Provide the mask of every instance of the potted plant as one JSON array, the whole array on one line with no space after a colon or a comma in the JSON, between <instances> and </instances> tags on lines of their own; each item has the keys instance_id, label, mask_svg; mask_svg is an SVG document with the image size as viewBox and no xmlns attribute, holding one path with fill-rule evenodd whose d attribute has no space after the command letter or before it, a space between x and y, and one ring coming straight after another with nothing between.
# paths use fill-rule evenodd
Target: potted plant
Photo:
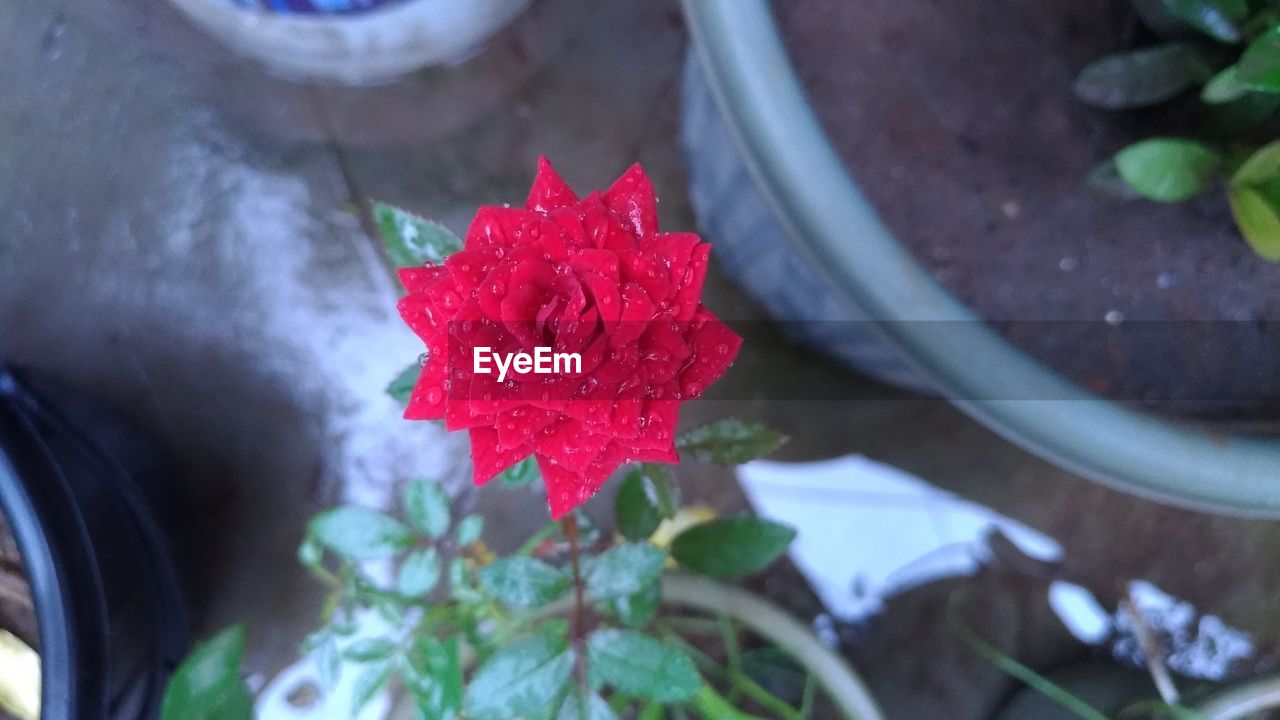
<instances>
[{"instance_id":1,"label":"potted plant","mask_svg":"<svg viewBox=\"0 0 1280 720\"><path fill-rule=\"evenodd\" d=\"M148 499L150 489L165 482L145 443L133 437L114 417L82 399L52 392L17 370L0 365L0 509L23 560L22 571L30 591L15 600L24 613L5 628L4 600L0 598L0 628L14 631L11 636L0 633L0 657L6 672L0 687L0 709L45 720L133 720L158 714L168 676L188 649L184 606L166 539L157 528Z\"/></svg>"},{"instance_id":2,"label":"potted plant","mask_svg":"<svg viewBox=\"0 0 1280 720\"><path fill-rule=\"evenodd\" d=\"M677 435L675 426L680 403L697 397L731 365L741 340L698 301L709 248L690 233L659 233L653 187L637 165L607 190L579 198L544 160L524 208L490 207L479 210L464 242L439 225L387 206L374 206L374 217L407 291L399 311L428 349L388 390L406 404L405 417L469 430L476 483L511 488L543 483L551 518L543 528L502 554L485 542L483 516L459 514L441 486L424 479L406 483L398 514L365 507L341 507L318 515L308 526L298 559L331 591L319 628L306 641L325 693L348 675L353 704L325 711L354 716L379 692L392 687L410 698L419 718L517 718L781 717L798 720L826 707L850 720L878 720L880 713L853 671L806 628L770 602L724 583L762 570L783 554L796 532L787 526L751 516L715 518L681 511L679 485L667 465L681 459L732 465L769 453L785 438L755 423L730 418ZM233 627L198 648L170 683L164 720L252 717L252 698L238 675L245 633ZM558 351L582 350L582 367L539 375L536 360L515 358L512 378L482 368L500 350L538 347L544 342ZM602 529L579 509L619 467L626 471L615 500L613 529ZM782 697L759 668L764 664L786 667L801 680L796 697Z\"/></svg>"},{"instance_id":3,"label":"potted plant","mask_svg":"<svg viewBox=\"0 0 1280 720\"><path fill-rule=\"evenodd\" d=\"M1264 323L1233 323L1231 313L1179 316L1175 307L1223 308L1247 294L1259 304L1239 317L1265 318L1273 267L1241 241L1227 205L1210 197L1189 206L1138 205L1097 194L1083 182L1095 164L1152 131L1150 121L1138 132L1070 95L1077 73L1116 42L1111 4L921 6L709 1L684 3L696 46L686 85L684 142L690 162L693 201L726 266L782 319L820 343L841 342L857 363L875 338L897 351L896 374L905 369L1017 443L1097 480L1162 500L1238 513L1280 513L1280 488L1270 482L1280 461L1275 442L1191 426L1132 408L1154 392L1160 408L1238 411L1268 403ZM1165 276L1153 271L1169 255L1200 269ZM792 61L826 74L804 85ZM844 16L804 23L806 7ZM817 105L809 101L821 79L834 83ZM818 117L849 124L842 133L828 133ZM1196 282L1214 267L1223 269L1218 281ZM1048 35L1002 29L1047 26ZM1237 373L1236 362L1252 362L1255 370ZM1141 286L1120 277L1140 270ZM773 9L790 15L781 28ZM865 63L874 52L894 58Z\"/></svg>"}]
</instances>

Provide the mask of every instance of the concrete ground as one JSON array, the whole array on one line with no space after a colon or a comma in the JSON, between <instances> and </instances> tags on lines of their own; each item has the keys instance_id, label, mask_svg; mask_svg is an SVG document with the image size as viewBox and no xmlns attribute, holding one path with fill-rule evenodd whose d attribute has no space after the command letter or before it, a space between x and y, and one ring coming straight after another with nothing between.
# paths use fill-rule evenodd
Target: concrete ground
<instances>
[{"instance_id":1,"label":"concrete ground","mask_svg":"<svg viewBox=\"0 0 1280 720\"><path fill-rule=\"evenodd\" d=\"M393 311L396 288L354 210L375 197L435 217L462 231L476 205L522 200L537 156L545 153L578 188L602 187L633 161L643 161L659 189L664 228L694 229L677 143L678 79L686 44L675 2L543 0L484 53L459 68L428 71L393 86L359 89L305 87L276 79L207 39L160 0L11 0L0 7L0 357L46 370L103 395L159 440L171 456L183 511L171 519L199 631L247 618L253 639L250 667L265 676L292 660L321 596L292 559L304 518L341 497L386 504L400 479L424 473L463 488L465 443L429 425L404 423L380 389L420 351ZM975 578L925 585L893 599L884 615L845 631L846 647L892 718L987 718L1013 686L959 643L942 616L946 599L965 586L976 629L1008 652L1042 669L1093 656L1064 631L1043 599L1050 579L1070 579L1113 608L1129 579L1143 578L1252 634L1260 659L1243 673L1274 666L1280 526L1169 509L1103 489L1048 465L1002 441L943 402L913 398L852 376L820 357L788 346L771 328L754 323L743 359L705 401L689 405L682 420L688 427L729 413L761 419L794 438L779 456L794 461L862 452L1016 519L1056 539L1067 551L1062 566L1046 569L1012 555L986 566ZM690 466L680 469L687 496L732 513L747 503L729 471ZM475 500L504 532L500 546L537 524L521 497L480 492ZM845 403L762 400L760 388L785 376L811 389L838 387ZM714 274L705 302L728 319L760 319L759 310ZM789 570L759 582L800 612L814 612L813 599ZM607 497L592 508L607 515Z\"/></svg>"}]
</instances>

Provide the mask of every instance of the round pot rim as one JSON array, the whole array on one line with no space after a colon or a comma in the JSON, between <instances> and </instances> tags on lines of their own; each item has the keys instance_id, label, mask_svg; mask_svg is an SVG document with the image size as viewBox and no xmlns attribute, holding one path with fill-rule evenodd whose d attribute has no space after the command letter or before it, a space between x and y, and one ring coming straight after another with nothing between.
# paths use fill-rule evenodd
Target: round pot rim
<instances>
[{"instance_id":1,"label":"round pot rim","mask_svg":"<svg viewBox=\"0 0 1280 720\"><path fill-rule=\"evenodd\" d=\"M1011 441L1053 463L1115 489L1175 505L1242 516L1280 517L1280 441L1221 433L1136 411L1083 390L1010 344L935 281L887 229L848 172L813 111L784 46L768 0L682 0L698 57L719 108L757 184L790 234L840 292L845 306L872 325L919 373L968 414ZM973 400L1003 397L1000 388L1029 388L1028 400ZM947 321L954 326L941 337L923 321Z\"/></svg>"}]
</instances>

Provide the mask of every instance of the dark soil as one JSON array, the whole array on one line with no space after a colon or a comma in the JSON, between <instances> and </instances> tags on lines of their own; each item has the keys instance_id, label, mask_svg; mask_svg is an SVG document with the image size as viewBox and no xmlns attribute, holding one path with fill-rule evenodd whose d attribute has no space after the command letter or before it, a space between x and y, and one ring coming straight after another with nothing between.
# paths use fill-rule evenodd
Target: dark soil
<instances>
[{"instance_id":1,"label":"dark soil","mask_svg":"<svg viewBox=\"0 0 1280 720\"><path fill-rule=\"evenodd\" d=\"M38 648L38 634L31 592L25 577L18 549L5 518L0 514L0 629L7 630L33 648Z\"/></svg>"},{"instance_id":2,"label":"dark soil","mask_svg":"<svg viewBox=\"0 0 1280 720\"><path fill-rule=\"evenodd\" d=\"M1225 197L1220 191L1180 206L1106 197L1084 183L1091 169L1123 146L1150 135L1185 132L1198 111L1193 101L1137 112L1114 113L1088 107L1072 95L1073 78L1091 59L1147 42L1128 2L1121 0L927 0L787 0L774 5L797 68L837 148L886 222L944 286L1032 354L1101 394L1152 404L1163 410L1233 418L1278 416L1280 339L1269 323L1280 317L1280 267L1256 258L1235 231Z\"/></svg>"}]
</instances>

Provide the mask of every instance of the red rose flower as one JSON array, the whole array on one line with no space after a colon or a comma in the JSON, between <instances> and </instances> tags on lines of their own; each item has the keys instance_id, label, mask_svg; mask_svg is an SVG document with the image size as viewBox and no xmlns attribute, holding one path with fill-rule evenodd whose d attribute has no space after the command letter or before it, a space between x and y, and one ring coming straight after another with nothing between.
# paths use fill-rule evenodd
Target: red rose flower
<instances>
[{"instance_id":1,"label":"red rose flower","mask_svg":"<svg viewBox=\"0 0 1280 720\"><path fill-rule=\"evenodd\" d=\"M655 196L649 177L635 164L606 191L579 199L543 158L525 208L481 207L471 224L463 248L439 265L400 269L400 278L408 293L398 306L403 319L425 341L429 355L404 415L409 419L444 419L449 430L469 430L476 485L484 482L533 454L546 484L553 519L588 500L623 461L679 462L673 438L681 402L697 397L726 371L739 350L742 339L699 303L710 249L693 233L658 233ZM563 366L553 373L517 372L475 372L477 348L481 354L533 353L539 347L580 357L580 367Z\"/></svg>"}]
</instances>

